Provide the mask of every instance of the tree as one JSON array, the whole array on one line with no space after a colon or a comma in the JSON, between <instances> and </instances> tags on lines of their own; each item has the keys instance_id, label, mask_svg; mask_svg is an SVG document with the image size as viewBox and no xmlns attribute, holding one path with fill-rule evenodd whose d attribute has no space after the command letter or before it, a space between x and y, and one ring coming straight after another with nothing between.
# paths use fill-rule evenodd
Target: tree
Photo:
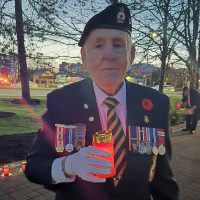
<instances>
[{"instance_id":1,"label":"tree","mask_svg":"<svg viewBox=\"0 0 200 200\"><path fill-rule=\"evenodd\" d=\"M200 10L200 1L198 0L182 0L180 6L180 10L179 12L181 16L181 22L179 26L175 26L177 35L178 35L178 40L180 44L178 49L174 49L173 51L176 56L182 61L185 63L188 69L190 81L194 87L199 88L199 84L200 62ZM174 16L170 15L170 19L173 23L176 19L176 15Z\"/></svg>"},{"instance_id":2,"label":"tree","mask_svg":"<svg viewBox=\"0 0 200 200\"><path fill-rule=\"evenodd\" d=\"M180 46L181 36L183 25L180 23L184 22L184 11L190 13L190 20L196 19L195 25L198 21L196 17L191 16L192 8L198 17L198 8L197 0L146 0L137 1L126 0L122 1L119 1L127 4L131 11L131 14L133 18L133 33L132 35L138 48L138 56L140 56L140 62L159 62L161 71L160 78L160 91L162 91L167 69L177 62L173 54L180 60L185 57L178 50ZM23 12L26 53L27 58L38 59L47 59L52 57L46 54L42 54L33 48L40 44L41 46L47 44L51 41L64 46L60 47L60 48L76 46L79 39L85 23L90 17L104 8L105 8L105 4L109 4L117 2L116 0L99 0L98 4L93 0L58 0L42 0L27 0L23 2L24 7ZM3 22L1 26L8 32L5 35L10 42L11 35L14 41L11 45L15 45L16 38L14 32L15 28L12 23L12 21L16 17L12 15L12 10L8 12L5 7L11 0L4 0L4 3L0 4L1 11L0 15ZM182 59L191 70L188 71L193 71L195 65L191 64L195 56L191 56L187 59ZM51 59L74 57L63 52L63 55L54 55ZM185 48L184 54L195 51L190 48ZM186 1L191 3L190 9L185 9ZM188 24L189 28L194 27L190 24ZM193 3L196 2L194 7L192 7ZM200 58L196 59L200 63ZM199 35L196 40L196 43L198 41ZM0 34L4 34L1 31L0 29ZM8 34L9 30L12 34ZM193 48L195 42L193 40ZM6 20L3 19L10 19L10 21ZM5 29L9 27L8 31Z\"/></svg>"},{"instance_id":3,"label":"tree","mask_svg":"<svg viewBox=\"0 0 200 200\"><path fill-rule=\"evenodd\" d=\"M22 98L28 103L30 103L30 93L28 79L28 73L26 60L25 49L24 38L23 25L22 8L22 4L21 0L15 0L15 6L16 24L17 41L18 45L18 54L20 69L20 76L22 91Z\"/></svg>"},{"instance_id":4,"label":"tree","mask_svg":"<svg viewBox=\"0 0 200 200\"><path fill-rule=\"evenodd\" d=\"M176 10L172 9L177 5L176 1L172 0L162 0L164 1L156 0L152 0L146 1L144 0L142 5L140 9L136 10L133 15L134 21L138 23L133 27L133 28L136 33L136 43L139 48L140 54L142 54L142 58L141 61L154 62L159 59L160 63L160 74L159 87L159 91L163 92L163 87L166 75L167 70L170 66L172 62L172 53L178 41L174 38L175 32L174 24L179 24L179 18L172 24L169 19L169 16L175 14Z\"/></svg>"}]
</instances>

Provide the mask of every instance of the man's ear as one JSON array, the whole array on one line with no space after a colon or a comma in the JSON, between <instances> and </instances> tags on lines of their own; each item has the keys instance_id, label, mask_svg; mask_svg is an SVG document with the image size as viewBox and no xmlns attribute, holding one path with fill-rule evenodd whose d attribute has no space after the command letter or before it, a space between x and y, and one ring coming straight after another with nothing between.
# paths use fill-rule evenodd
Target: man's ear
<instances>
[{"instance_id":1,"label":"man's ear","mask_svg":"<svg viewBox=\"0 0 200 200\"><path fill-rule=\"evenodd\" d=\"M135 58L135 54L136 50L134 44L132 44L130 52L130 66L132 64Z\"/></svg>"},{"instance_id":2,"label":"man's ear","mask_svg":"<svg viewBox=\"0 0 200 200\"><path fill-rule=\"evenodd\" d=\"M86 66L86 52L84 47L82 47L80 51L81 55L82 62L83 64L83 68L87 67Z\"/></svg>"}]
</instances>

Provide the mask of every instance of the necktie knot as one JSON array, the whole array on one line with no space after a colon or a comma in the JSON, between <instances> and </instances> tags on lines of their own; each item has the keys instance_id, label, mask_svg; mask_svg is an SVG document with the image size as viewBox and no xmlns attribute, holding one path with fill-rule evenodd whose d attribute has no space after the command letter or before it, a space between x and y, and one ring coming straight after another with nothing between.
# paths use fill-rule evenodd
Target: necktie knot
<instances>
[{"instance_id":1,"label":"necktie knot","mask_svg":"<svg viewBox=\"0 0 200 200\"><path fill-rule=\"evenodd\" d=\"M118 100L114 98L110 97L107 97L104 101L104 102L108 107L110 109L115 109L118 103Z\"/></svg>"}]
</instances>

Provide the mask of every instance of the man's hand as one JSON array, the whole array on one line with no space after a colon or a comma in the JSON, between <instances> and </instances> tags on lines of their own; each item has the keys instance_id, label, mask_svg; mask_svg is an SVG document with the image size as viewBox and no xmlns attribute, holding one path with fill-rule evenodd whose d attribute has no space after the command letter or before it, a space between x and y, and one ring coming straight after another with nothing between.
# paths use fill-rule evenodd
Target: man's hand
<instances>
[{"instance_id":1,"label":"man's hand","mask_svg":"<svg viewBox=\"0 0 200 200\"><path fill-rule=\"evenodd\" d=\"M197 106L195 105L191 108L193 112L196 110Z\"/></svg>"},{"instance_id":2,"label":"man's hand","mask_svg":"<svg viewBox=\"0 0 200 200\"><path fill-rule=\"evenodd\" d=\"M112 164L111 162L105 161L100 159L94 156L96 156L107 157L111 155L109 153L99 149L94 148L91 146L83 148L80 151L71 155L67 157L65 165L65 169L68 175L76 175L83 179L84 180L97 183L104 182L107 180L104 178L95 177L94 174L109 174L111 170Z\"/></svg>"}]
</instances>

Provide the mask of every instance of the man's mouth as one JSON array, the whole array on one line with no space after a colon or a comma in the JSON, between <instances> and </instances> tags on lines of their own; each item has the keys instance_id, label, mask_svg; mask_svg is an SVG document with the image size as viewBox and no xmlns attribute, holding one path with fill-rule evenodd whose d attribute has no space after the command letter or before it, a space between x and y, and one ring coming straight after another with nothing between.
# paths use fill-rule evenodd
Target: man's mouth
<instances>
[{"instance_id":1,"label":"man's mouth","mask_svg":"<svg viewBox=\"0 0 200 200\"><path fill-rule=\"evenodd\" d=\"M111 68L105 68L101 71L108 71L117 70L117 68L113 68L115 67Z\"/></svg>"}]
</instances>

